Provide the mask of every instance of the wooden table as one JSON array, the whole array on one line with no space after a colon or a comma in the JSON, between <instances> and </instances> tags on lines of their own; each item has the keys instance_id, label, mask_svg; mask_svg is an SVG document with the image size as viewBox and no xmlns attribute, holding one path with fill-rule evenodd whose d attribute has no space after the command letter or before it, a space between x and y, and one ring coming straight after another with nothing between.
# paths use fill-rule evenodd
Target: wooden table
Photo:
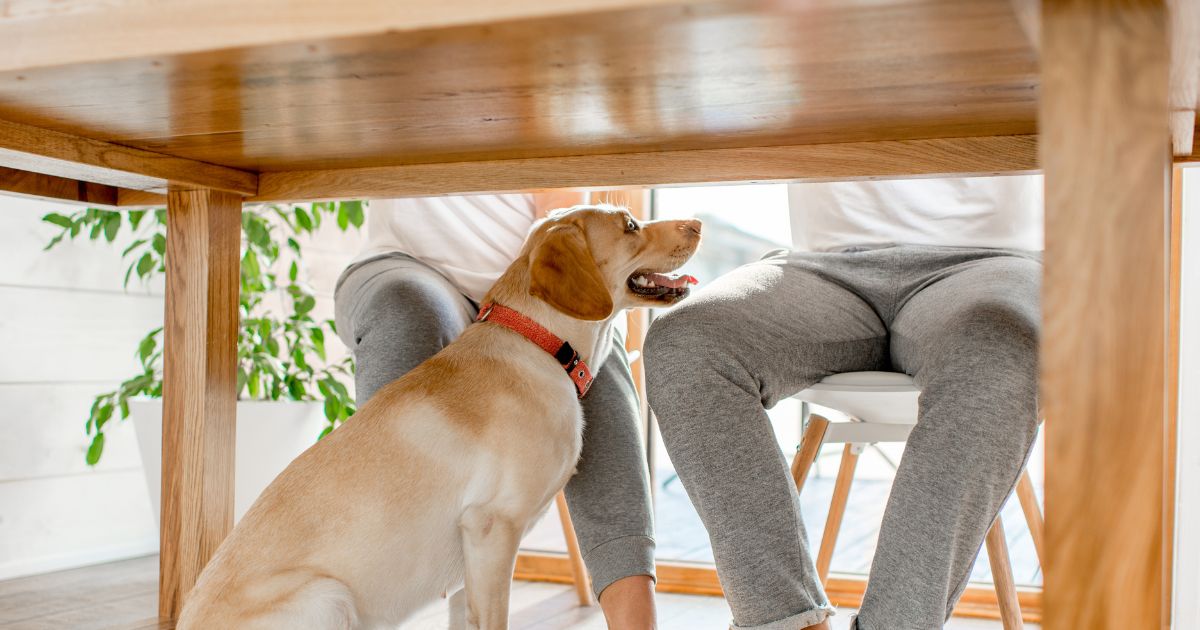
<instances>
[{"instance_id":1,"label":"wooden table","mask_svg":"<svg viewBox=\"0 0 1200 630\"><path fill-rule=\"evenodd\" d=\"M539 188L878 178L1045 171L1047 196L1041 390L1047 425L1045 627L1054 630L1155 626L1165 619L1169 590L1164 488L1169 488L1166 411L1168 186L1172 143L1179 160L1191 160L1200 61L1197 11L1193 2L1026 0L806 0L686 4L673 0L345 0L0 0L0 190L118 208L166 202L169 212L164 425L161 615L173 617L201 568L231 527L239 213L242 202L423 195Z\"/></svg>"}]
</instances>

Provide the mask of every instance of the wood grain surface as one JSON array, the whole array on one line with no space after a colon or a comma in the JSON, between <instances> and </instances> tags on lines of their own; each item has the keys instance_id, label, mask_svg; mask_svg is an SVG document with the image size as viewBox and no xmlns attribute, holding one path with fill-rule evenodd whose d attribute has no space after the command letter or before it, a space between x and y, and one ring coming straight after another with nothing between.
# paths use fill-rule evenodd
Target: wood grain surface
<instances>
[{"instance_id":1,"label":"wood grain surface","mask_svg":"<svg viewBox=\"0 0 1200 630\"><path fill-rule=\"evenodd\" d=\"M1046 239L1041 358L1041 402L1046 420L1046 511L1045 630L1105 630L1131 627L1159 627L1163 603L1164 419L1167 301L1166 195L1169 169L1167 11L1162 1L1111 1L1043 0L1042 156L1046 185Z\"/></svg>"},{"instance_id":2,"label":"wood grain surface","mask_svg":"<svg viewBox=\"0 0 1200 630\"><path fill-rule=\"evenodd\" d=\"M257 191L257 174L95 140L90 138L0 120L0 165L27 171L139 190L163 190L170 183L207 187L250 195Z\"/></svg>"},{"instance_id":3,"label":"wood grain surface","mask_svg":"<svg viewBox=\"0 0 1200 630\"><path fill-rule=\"evenodd\" d=\"M453 1L440 3L403 2L411 14L389 2L355 0L353 11L309 0L263 0L220 11L233 0L178 0L167 6L141 0L112 0L90 11L0 20L4 64L36 67L0 72L0 119L250 171L311 170L400 164L964 136L1029 134L1036 132L1037 60L1009 0L856 0L797 2L731 0L687 4L628 0L570 0L558 3ZM138 11L140 19L101 31L126 53L99 44L60 60L57 53L74 46L75 27L60 26L51 39L33 41L33 29L83 21L88 27L125 11ZM230 25L194 53L140 47L145 42L203 37L206 22ZM480 20L489 23L412 30L390 28L398 20L421 24L421 13L443 15L426 26ZM366 34L357 25L341 32L339 23L376 18ZM196 6L214 10L212 16L185 13ZM271 33L294 28L279 44ZM286 4L297 11L271 11Z\"/></svg>"},{"instance_id":4,"label":"wood grain surface","mask_svg":"<svg viewBox=\"0 0 1200 630\"><path fill-rule=\"evenodd\" d=\"M747 183L765 181L815 181L1035 172L1038 168L1036 136L988 136L982 137L722 149L499 160L316 171L270 172L261 174L256 201L389 197L513 191L559 187L656 186L701 183Z\"/></svg>"},{"instance_id":5,"label":"wood grain surface","mask_svg":"<svg viewBox=\"0 0 1200 630\"><path fill-rule=\"evenodd\" d=\"M161 520L161 573L159 591L159 616L176 619L186 595L209 559L233 526L236 357L238 328L239 258L241 231L241 197L223 191L172 189L168 195L167 274L164 342L162 515Z\"/></svg>"}]
</instances>

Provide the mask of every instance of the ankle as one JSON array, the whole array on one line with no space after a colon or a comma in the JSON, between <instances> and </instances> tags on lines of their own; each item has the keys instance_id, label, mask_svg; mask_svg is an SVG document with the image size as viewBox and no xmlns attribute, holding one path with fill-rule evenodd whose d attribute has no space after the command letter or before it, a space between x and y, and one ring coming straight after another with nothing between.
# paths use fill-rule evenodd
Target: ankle
<instances>
[{"instance_id":1,"label":"ankle","mask_svg":"<svg viewBox=\"0 0 1200 630\"><path fill-rule=\"evenodd\" d=\"M630 576L612 583L600 594L599 601L605 616L608 627L612 630L654 630L656 626L656 613L654 599L654 580L648 576Z\"/></svg>"}]
</instances>

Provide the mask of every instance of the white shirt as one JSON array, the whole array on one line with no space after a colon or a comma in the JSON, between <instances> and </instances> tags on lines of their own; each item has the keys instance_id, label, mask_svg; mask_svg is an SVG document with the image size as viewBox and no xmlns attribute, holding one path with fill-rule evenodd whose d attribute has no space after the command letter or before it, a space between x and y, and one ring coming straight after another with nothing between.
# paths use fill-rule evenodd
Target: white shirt
<instances>
[{"instance_id":1,"label":"white shirt","mask_svg":"<svg viewBox=\"0 0 1200 630\"><path fill-rule=\"evenodd\" d=\"M531 193L373 200L370 204L367 219L367 244L355 261L397 252L409 255L437 270L464 294L479 303L488 290L517 256L536 217L535 202Z\"/></svg>"},{"instance_id":2,"label":"white shirt","mask_svg":"<svg viewBox=\"0 0 1200 630\"><path fill-rule=\"evenodd\" d=\"M1041 175L790 184L788 192L794 248L809 251L834 251L849 248L907 244L1016 249L1039 251L1043 250L1043 181Z\"/></svg>"}]
</instances>

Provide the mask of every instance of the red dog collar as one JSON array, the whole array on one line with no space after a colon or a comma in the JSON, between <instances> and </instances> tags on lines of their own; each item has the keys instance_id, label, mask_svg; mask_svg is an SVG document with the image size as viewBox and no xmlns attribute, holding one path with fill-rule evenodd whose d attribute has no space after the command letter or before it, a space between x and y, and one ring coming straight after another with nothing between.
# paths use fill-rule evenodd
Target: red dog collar
<instances>
[{"instance_id":1,"label":"red dog collar","mask_svg":"<svg viewBox=\"0 0 1200 630\"><path fill-rule=\"evenodd\" d=\"M495 303L484 303L475 321L480 322L492 322L503 326L523 336L554 357L561 365L574 384L580 399L584 397L591 385L593 380L590 369L568 342L562 340L533 320L510 308Z\"/></svg>"}]
</instances>

